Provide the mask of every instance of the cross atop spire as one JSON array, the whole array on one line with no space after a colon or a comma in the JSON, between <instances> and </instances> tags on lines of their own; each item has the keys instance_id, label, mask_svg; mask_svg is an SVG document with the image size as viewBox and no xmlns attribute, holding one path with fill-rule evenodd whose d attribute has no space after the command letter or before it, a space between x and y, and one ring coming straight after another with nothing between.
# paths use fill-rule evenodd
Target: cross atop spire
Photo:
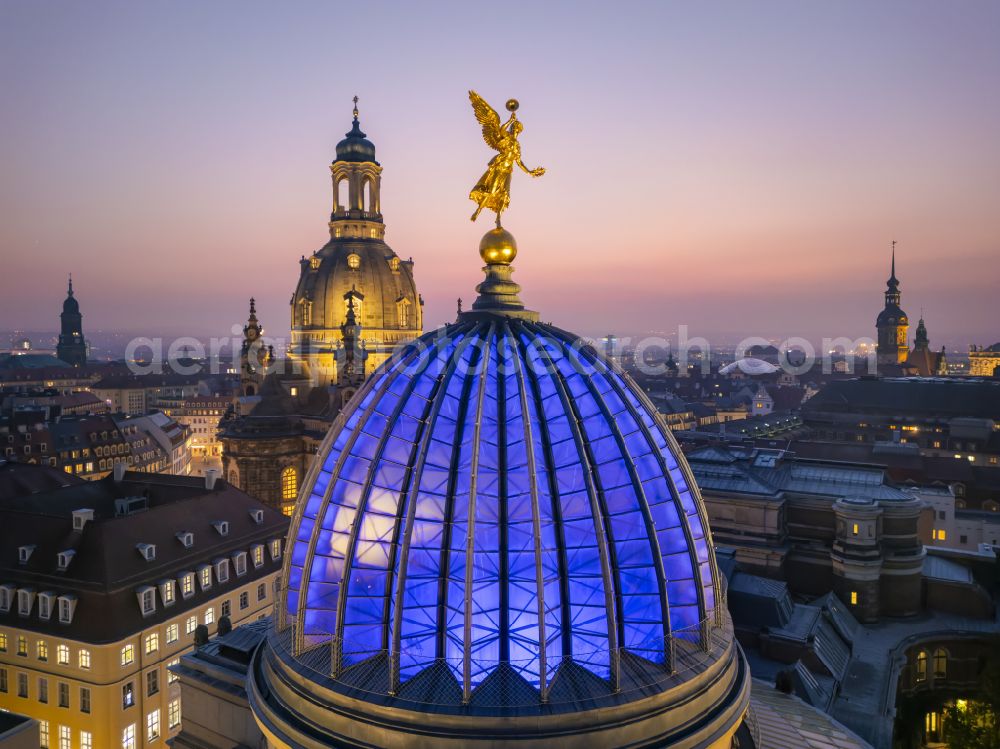
<instances>
[{"instance_id":1,"label":"cross atop spire","mask_svg":"<svg viewBox=\"0 0 1000 749\"><path fill-rule=\"evenodd\" d=\"M356 122L359 116L358 104L359 98L356 94L353 98L354 107L353 108L353 117Z\"/></svg>"},{"instance_id":2,"label":"cross atop spire","mask_svg":"<svg viewBox=\"0 0 1000 749\"><path fill-rule=\"evenodd\" d=\"M73 296L72 274L70 272L68 279L68 296Z\"/></svg>"},{"instance_id":3,"label":"cross atop spire","mask_svg":"<svg viewBox=\"0 0 1000 749\"><path fill-rule=\"evenodd\" d=\"M897 242L896 240L892 240L892 250L891 273L891 279L895 281L895 250Z\"/></svg>"}]
</instances>

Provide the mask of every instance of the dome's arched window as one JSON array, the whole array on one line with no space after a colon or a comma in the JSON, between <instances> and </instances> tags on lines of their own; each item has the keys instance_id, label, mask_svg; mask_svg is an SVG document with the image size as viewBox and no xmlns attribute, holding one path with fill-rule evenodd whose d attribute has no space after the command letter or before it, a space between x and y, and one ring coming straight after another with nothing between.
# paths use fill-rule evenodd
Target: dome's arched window
<instances>
[{"instance_id":1,"label":"dome's arched window","mask_svg":"<svg viewBox=\"0 0 1000 749\"><path fill-rule=\"evenodd\" d=\"M347 261L349 268L356 270L360 267L361 259L359 255L354 252L347 257Z\"/></svg>"},{"instance_id":2,"label":"dome's arched window","mask_svg":"<svg viewBox=\"0 0 1000 749\"><path fill-rule=\"evenodd\" d=\"M389 261L390 269L395 272L399 270L399 258L394 256Z\"/></svg>"},{"instance_id":3,"label":"dome's arched window","mask_svg":"<svg viewBox=\"0 0 1000 749\"><path fill-rule=\"evenodd\" d=\"M934 653L934 659L933 663L934 669L934 675L936 679L943 679L947 677L948 656L947 651L942 648L937 648Z\"/></svg>"},{"instance_id":4,"label":"dome's arched window","mask_svg":"<svg viewBox=\"0 0 1000 749\"><path fill-rule=\"evenodd\" d=\"M928 656L925 651L920 651L917 656L916 661L916 681L921 682L926 681L927 677Z\"/></svg>"},{"instance_id":5,"label":"dome's arched window","mask_svg":"<svg viewBox=\"0 0 1000 749\"><path fill-rule=\"evenodd\" d=\"M294 467L289 466L282 470L281 477L281 496L283 500L292 500L296 499L298 491L298 474Z\"/></svg>"},{"instance_id":6,"label":"dome's arched window","mask_svg":"<svg viewBox=\"0 0 1000 749\"><path fill-rule=\"evenodd\" d=\"M310 259L310 265L311 269L315 270L319 268L321 263L321 258L317 255L313 255Z\"/></svg>"}]
</instances>

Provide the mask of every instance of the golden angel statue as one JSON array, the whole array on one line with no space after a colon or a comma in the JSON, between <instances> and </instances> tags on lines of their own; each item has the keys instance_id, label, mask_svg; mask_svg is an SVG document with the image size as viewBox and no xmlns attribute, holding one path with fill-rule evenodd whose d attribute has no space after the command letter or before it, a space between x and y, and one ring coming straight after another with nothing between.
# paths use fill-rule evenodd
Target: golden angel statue
<instances>
[{"instance_id":1,"label":"golden angel statue","mask_svg":"<svg viewBox=\"0 0 1000 749\"><path fill-rule=\"evenodd\" d=\"M511 114L507 122L501 124L500 115L475 91L470 90L469 95L477 121L482 125L483 137L487 145L499 152L490 162L487 169L470 193L470 199L479 205L470 220L475 221L484 208L496 211L496 226L501 227L501 214L509 206L511 177L515 164L535 178L545 173L545 168L528 169L521 160L520 144L517 139L524 127L515 114L519 105L516 99L507 100L506 107Z\"/></svg>"}]
</instances>

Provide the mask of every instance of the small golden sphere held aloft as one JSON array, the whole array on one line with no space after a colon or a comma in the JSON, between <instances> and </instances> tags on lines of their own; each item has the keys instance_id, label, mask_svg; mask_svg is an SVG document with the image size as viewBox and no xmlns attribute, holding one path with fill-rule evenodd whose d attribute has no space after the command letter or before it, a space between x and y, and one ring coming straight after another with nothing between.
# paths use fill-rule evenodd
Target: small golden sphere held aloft
<instances>
[{"instance_id":1,"label":"small golden sphere held aloft","mask_svg":"<svg viewBox=\"0 0 1000 749\"><path fill-rule=\"evenodd\" d=\"M491 230L484 235L480 243L480 253L482 260L488 264L510 264L517 255L517 246L513 235L504 229L498 227Z\"/></svg>"},{"instance_id":2,"label":"small golden sphere held aloft","mask_svg":"<svg viewBox=\"0 0 1000 749\"><path fill-rule=\"evenodd\" d=\"M507 100L506 105L506 109L511 112L515 112L519 108L519 104L518 100L512 98L512 99Z\"/></svg>"}]
</instances>

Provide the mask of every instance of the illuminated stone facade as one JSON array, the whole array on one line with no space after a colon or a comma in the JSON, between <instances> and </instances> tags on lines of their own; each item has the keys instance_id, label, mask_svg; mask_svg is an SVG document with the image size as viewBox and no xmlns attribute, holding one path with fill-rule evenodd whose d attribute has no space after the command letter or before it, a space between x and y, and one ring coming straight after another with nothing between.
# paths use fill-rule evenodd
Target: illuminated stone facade
<instances>
[{"instance_id":1,"label":"illuminated stone facade","mask_svg":"<svg viewBox=\"0 0 1000 749\"><path fill-rule=\"evenodd\" d=\"M402 260L384 241L385 228L380 206L381 166L375 159L375 148L361 131L356 110L352 129L337 146L337 158L330 166L333 185L333 205L329 223L330 241L310 256L301 258L300 278L291 302L291 356L305 363L313 384L325 385L338 381L337 370L342 348L342 327L346 322L349 303L353 302L362 344L367 352L364 375L370 373L389 357L396 347L419 336L422 331L423 302L415 286L412 260Z\"/></svg>"}]
</instances>

